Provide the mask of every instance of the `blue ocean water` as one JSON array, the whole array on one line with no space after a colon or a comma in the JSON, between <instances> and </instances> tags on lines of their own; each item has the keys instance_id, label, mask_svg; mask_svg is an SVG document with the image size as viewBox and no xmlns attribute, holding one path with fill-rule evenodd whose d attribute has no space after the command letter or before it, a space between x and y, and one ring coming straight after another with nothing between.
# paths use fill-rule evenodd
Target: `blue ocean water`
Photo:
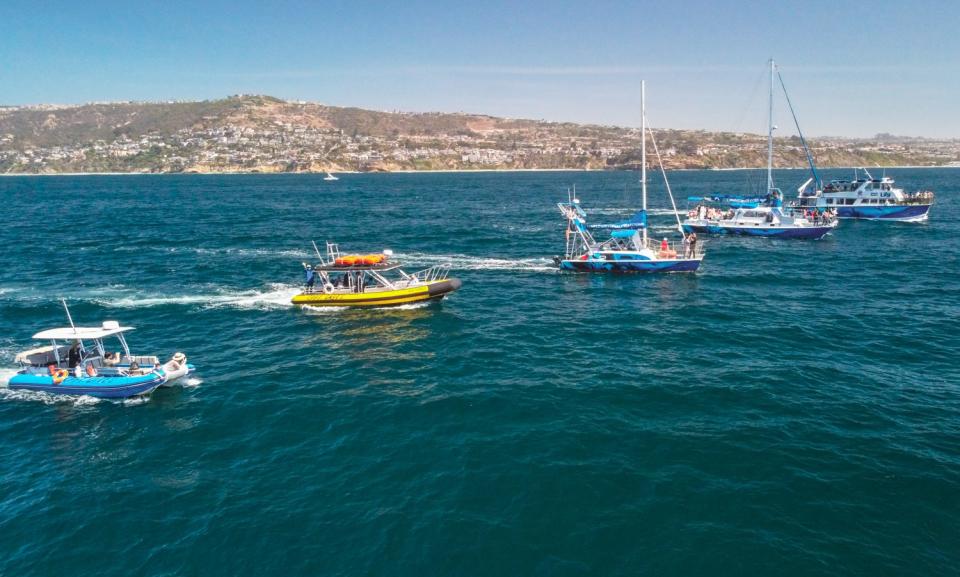
<instances>
[{"instance_id":1,"label":"blue ocean water","mask_svg":"<svg viewBox=\"0 0 960 577\"><path fill-rule=\"evenodd\" d=\"M958 359L960 171L898 169L887 172L908 189L931 188L939 195L928 224L847 222L821 242L720 238L708 240L705 264L697 275L585 276L555 273L550 258L562 251L564 224L554 204L574 185L593 222L624 219L638 208L636 173L520 173L343 175L337 183L306 175L1 177L0 278L0 381L13 374L13 357L37 330L65 323L57 297L65 296L79 325L115 319L137 327L130 344L165 357L182 349L200 369L186 387L157 391L149 400L121 403L66 399L0 389L0 575L899 575L948 575L960 564L960 400ZM448 262L465 285L441 304L390 310L303 311L288 305L312 251L309 240L337 240L346 251L394 250L412 269ZM671 182L678 196L741 192L763 179L753 172L672 172ZM777 180L789 191L807 179L802 171L779 171ZM670 234L672 216L661 211L653 220L656 232ZM653 187L650 202L666 209L662 187Z\"/></svg>"}]
</instances>

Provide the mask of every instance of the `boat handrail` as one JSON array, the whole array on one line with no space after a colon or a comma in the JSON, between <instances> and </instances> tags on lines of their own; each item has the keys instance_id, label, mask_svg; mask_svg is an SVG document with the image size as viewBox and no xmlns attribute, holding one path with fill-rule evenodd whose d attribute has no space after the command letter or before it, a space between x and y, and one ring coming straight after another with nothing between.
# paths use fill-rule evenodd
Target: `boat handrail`
<instances>
[{"instance_id":1,"label":"boat handrail","mask_svg":"<svg viewBox=\"0 0 960 577\"><path fill-rule=\"evenodd\" d=\"M435 265L419 271L405 275L405 279L407 286L417 282L421 283L445 280L449 275L451 268L450 264L445 263Z\"/></svg>"},{"instance_id":2,"label":"boat handrail","mask_svg":"<svg viewBox=\"0 0 960 577\"><path fill-rule=\"evenodd\" d=\"M656 254L658 258L700 258L704 255L702 241L698 240L697 242L693 243L692 247L682 241L667 241L667 247L665 251L663 248L663 241L652 238L648 238L646 242L646 248ZM594 252L608 250L623 250L630 251L634 250L631 240L611 239L596 246L594 250L588 251L581 254L593 254ZM582 255L571 255L571 259Z\"/></svg>"},{"instance_id":3,"label":"boat handrail","mask_svg":"<svg viewBox=\"0 0 960 577\"><path fill-rule=\"evenodd\" d=\"M703 250L702 241L698 240L692 246L682 241L667 241L667 248L664 252L663 245L663 241L652 238L647 238L647 248L657 254L659 258L701 258L703 255Z\"/></svg>"}]
</instances>

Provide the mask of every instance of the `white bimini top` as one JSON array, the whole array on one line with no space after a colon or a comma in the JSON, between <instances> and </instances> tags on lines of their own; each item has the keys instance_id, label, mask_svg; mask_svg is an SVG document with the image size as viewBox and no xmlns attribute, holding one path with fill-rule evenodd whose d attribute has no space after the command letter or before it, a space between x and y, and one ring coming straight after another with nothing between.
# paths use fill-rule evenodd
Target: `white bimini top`
<instances>
[{"instance_id":1,"label":"white bimini top","mask_svg":"<svg viewBox=\"0 0 960 577\"><path fill-rule=\"evenodd\" d=\"M49 329L33 335L32 339L45 340L67 340L71 339L84 340L100 339L132 330L134 330L134 327L122 327L115 321L105 321L101 327L68 327Z\"/></svg>"}]
</instances>

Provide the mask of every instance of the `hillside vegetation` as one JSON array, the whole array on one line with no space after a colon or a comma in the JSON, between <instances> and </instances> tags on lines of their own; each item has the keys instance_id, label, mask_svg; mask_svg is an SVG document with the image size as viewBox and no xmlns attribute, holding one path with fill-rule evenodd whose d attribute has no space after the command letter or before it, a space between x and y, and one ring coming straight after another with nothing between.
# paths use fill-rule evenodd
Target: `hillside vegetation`
<instances>
[{"instance_id":1,"label":"hillside vegetation","mask_svg":"<svg viewBox=\"0 0 960 577\"><path fill-rule=\"evenodd\" d=\"M99 103L76 106L47 105L0 108L0 173L114 172L228 172L367 171L462 169L615 169L635 166L639 160L639 130L632 128L510 119L472 114L386 112L282 100L267 96L239 96L202 102ZM960 142L898 138L881 134L875 139L824 139L810 143L819 166L938 165L960 162ZM765 136L754 134L659 130L655 134L669 168L723 168L758 167L766 164ZM777 139L775 164L780 167L805 166L805 157L797 137Z\"/></svg>"}]
</instances>

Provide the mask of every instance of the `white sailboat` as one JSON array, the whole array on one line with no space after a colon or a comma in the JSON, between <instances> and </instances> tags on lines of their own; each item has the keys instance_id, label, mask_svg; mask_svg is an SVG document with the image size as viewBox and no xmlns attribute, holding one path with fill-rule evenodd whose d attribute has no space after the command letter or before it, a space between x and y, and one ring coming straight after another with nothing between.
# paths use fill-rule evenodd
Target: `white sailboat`
<instances>
[{"instance_id":1,"label":"white sailboat","mask_svg":"<svg viewBox=\"0 0 960 577\"><path fill-rule=\"evenodd\" d=\"M645 82L641 82L641 175L642 209L630 222L612 232L610 239L601 243L596 241L587 228L584 212L575 196L568 202L557 205L568 221L566 235L567 241L565 255L554 259L560 270L584 272L617 273L692 272L697 270L703 258L703 251L696 241L695 235L685 235L680 225L679 216L652 131L650 135L682 238L682 242L657 241L649 237L647 219L646 141L647 135L645 100Z\"/></svg>"},{"instance_id":2,"label":"white sailboat","mask_svg":"<svg viewBox=\"0 0 960 577\"><path fill-rule=\"evenodd\" d=\"M774 73L778 74L773 58L769 61L770 73L768 123L766 197L758 207L749 204L727 210L723 210L707 206L708 198L700 198L701 203L692 210L682 225L686 232L798 239L820 239L837 227L837 221L830 214L820 213L810 216L800 210L784 209L783 194L775 185L773 177L773 113ZM818 178L814 163L794 114L794 118L814 179ZM793 110L784 86L784 93L792 114Z\"/></svg>"}]
</instances>

